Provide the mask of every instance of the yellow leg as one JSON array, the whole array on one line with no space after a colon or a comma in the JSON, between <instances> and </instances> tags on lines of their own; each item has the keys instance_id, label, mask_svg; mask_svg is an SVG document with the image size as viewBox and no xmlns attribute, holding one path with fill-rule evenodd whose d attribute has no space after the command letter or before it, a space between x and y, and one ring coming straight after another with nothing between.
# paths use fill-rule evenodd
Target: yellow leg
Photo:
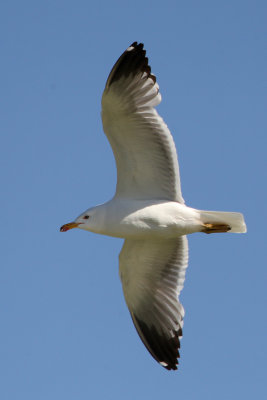
<instances>
[{"instance_id":1,"label":"yellow leg","mask_svg":"<svg viewBox=\"0 0 267 400\"><path fill-rule=\"evenodd\" d=\"M203 230L201 231L207 234L214 233L219 233L228 232L231 228L230 226L226 224L216 223L205 223L203 226Z\"/></svg>"}]
</instances>

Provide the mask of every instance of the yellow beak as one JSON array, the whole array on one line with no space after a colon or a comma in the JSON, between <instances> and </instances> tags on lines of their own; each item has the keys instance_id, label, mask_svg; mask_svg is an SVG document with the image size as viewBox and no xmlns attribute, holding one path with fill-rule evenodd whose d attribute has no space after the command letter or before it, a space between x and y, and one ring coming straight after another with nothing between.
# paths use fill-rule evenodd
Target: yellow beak
<instances>
[{"instance_id":1,"label":"yellow beak","mask_svg":"<svg viewBox=\"0 0 267 400\"><path fill-rule=\"evenodd\" d=\"M80 224L81 223L70 222L72 223L68 223L64 225L60 228L60 232L65 232L71 229L78 227Z\"/></svg>"}]
</instances>

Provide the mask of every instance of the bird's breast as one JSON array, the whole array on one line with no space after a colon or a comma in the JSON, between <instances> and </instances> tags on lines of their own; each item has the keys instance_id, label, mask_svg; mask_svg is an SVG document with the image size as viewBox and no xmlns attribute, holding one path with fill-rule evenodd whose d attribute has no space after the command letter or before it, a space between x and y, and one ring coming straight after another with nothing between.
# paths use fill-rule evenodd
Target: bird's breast
<instances>
[{"instance_id":1,"label":"bird's breast","mask_svg":"<svg viewBox=\"0 0 267 400\"><path fill-rule=\"evenodd\" d=\"M105 235L123 238L160 237L169 238L187 234L199 231L200 227L200 223L196 211L184 205L175 202L157 201L144 201L114 200L106 204L105 217L101 229L97 232Z\"/></svg>"}]
</instances>

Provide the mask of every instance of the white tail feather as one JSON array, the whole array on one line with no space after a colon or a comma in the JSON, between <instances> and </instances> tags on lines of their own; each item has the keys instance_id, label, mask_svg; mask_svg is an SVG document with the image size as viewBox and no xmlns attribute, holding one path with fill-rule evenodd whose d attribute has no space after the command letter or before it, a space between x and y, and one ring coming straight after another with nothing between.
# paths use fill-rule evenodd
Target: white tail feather
<instances>
[{"instance_id":1,"label":"white tail feather","mask_svg":"<svg viewBox=\"0 0 267 400\"><path fill-rule=\"evenodd\" d=\"M200 213L201 221L206 224L216 224L216 223L229 225L232 228L228 231L230 232L237 233L245 233L247 230L243 215L240 213L234 212L230 212L208 211L202 211L201 209Z\"/></svg>"}]
</instances>

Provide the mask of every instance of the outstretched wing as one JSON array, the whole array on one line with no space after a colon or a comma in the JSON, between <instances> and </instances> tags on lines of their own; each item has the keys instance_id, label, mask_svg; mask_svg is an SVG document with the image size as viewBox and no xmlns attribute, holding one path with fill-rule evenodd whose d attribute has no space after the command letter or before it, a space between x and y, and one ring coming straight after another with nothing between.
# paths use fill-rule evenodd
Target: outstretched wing
<instances>
[{"instance_id":1,"label":"outstretched wing","mask_svg":"<svg viewBox=\"0 0 267 400\"><path fill-rule=\"evenodd\" d=\"M123 53L114 66L108 78L102 99L102 118L104 131L111 145L116 160L117 170L117 181L116 196L140 199L157 199L177 201L184 204L181 192L178 161L174 141L167 126L157 112L154 107L160 103L161 97L156 78L151 72L143 45L135 42Z\"/></svg>"},{"instance_id":2,"label":"outstretched wing","mask_svg":"<svg viewBox=\"0 0 267 400\"><path fill-rule=\"evenodd\" d=\"M183 307L178 300L178 296L183 287L185 277L185 273L188 263L188 244L186 236L182 236L174 239L162 240L139 240L126 239L119 257L120 263L120 277L122 282L125 299L135 326L140 337L146 347L151 354L161 365L167 369L177 369L179 355L180 341L182 334L184 311Z\"/></svg>"}]
</instances>

